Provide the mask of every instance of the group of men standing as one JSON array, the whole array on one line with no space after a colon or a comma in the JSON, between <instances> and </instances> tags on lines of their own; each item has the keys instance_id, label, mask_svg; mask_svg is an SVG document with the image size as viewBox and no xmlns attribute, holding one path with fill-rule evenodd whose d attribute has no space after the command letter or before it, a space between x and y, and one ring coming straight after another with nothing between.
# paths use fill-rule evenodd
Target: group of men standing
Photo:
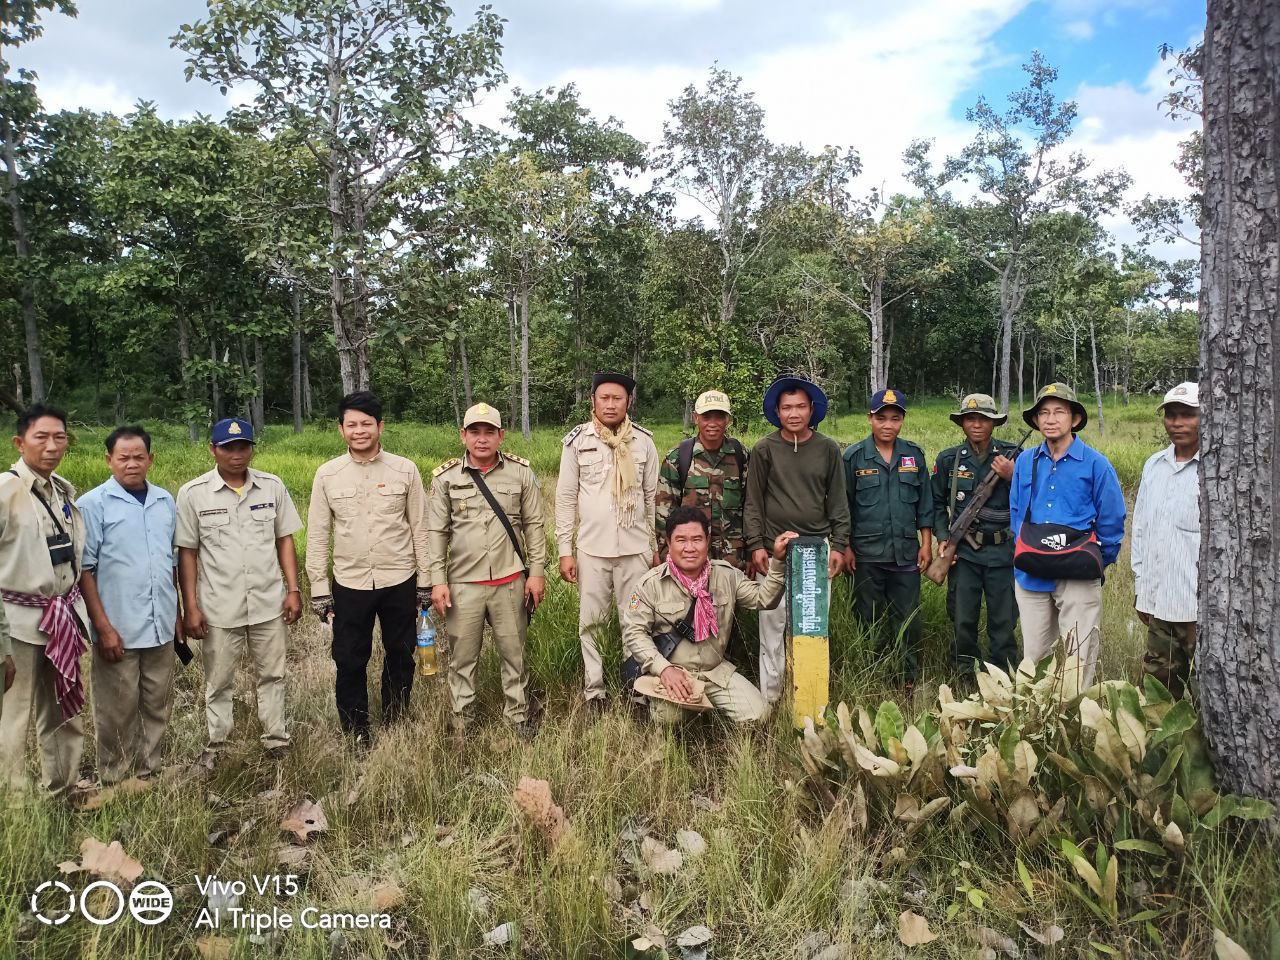
<instances>
[{"instance_id":1,"label":"group of men standing","mask_svg":"<svg viewBox=\"0 0 1280 960\"><path fill-rule=\"evenodd\" d=\"M844 449L817 429L828 411L825 393L806 378L781 377L766 390L763 414L777 428L748 450L729 433L733 410L726 394L707 390L693 404L697 433L660 458L650 433L630 418L637 384L625 374L600 373L592 381L592 418L564 436L555 502L560 576L580 591L579 634L587 709L602 711L607 694L599 628L618 610L631 687L658 719L675 721L712 708L739 722L761 721L782 698L786 667L785 554L797 535L827 539L830 577L852 574L855 612L910 686L918 670L920 573L957 536L947 607L955 624L954 663L963 673L981 659L1008 665L1018 659L1014 626L1020 614L1025 654L1040 659L1064 635L1071 636L1089 683L1099 651L1102 571L1115 560L1124 534L1125 504L1113 466L1079 439L1088 412L1064 383L1045 386L1022 418L1044 441L1027 451L991 435L1006 420L989 396L970 394L951 416L965 440L938 455L930 477L923 449L900 436L908 407L902 391L883 389L870 398L868 436ZM118 427L105 440L110 479L81 498L57 470L68 445L65 413L40 405L19 416L14 443L20 458L0 479L0 640L5 693L0 693L0 773L11 786L23 782L27 727L34 716L45 788L57 794L73 789L83 741L81 655L91 643L99 779L103 784L159 772L177 658L190 659L187 639L198 640L204 668L208 767L215 765L231 733L234 672L244 646L253 660L262 746L275 759L290 750L284 700L288 628L303 611L294 536L303 524L281 479L250 467L256 443L251 424L232 418L213 425L210 447L214 468L183 485L176 499L150 481L151 438L142 427ZM348 450L316 471L308 513L306 564L313 612L331 629L339 725L358 744L368 744L372 727L366 676L376 618L385 652L381 683L382 723L393 724L407 713L413 681L415 618L430 605L444 622L451 644L447 676L455 731L475 721L475 675L486 624L500 653L505 717L522 736L537 730L524 651L529 620L545 595L546 546L540 485L528 462L503 450L500 413L484 402L467 409L460 433L464 453L433 470L428 493L415 462L382 449L382 404L365 390L342 398L337 423ZM1146 670L1180 693L1194 651L1198 405L1195 384L1181 384L1160 405L1171 446L1147 461L1136 506L1132 541L1137 613L1149 630ZM737 608L760 610L758 687L739 673L730 653ZM1057 538L1074 545L1078 533L1086 572L1055 578ZM951 528L991 472L998 476L974 522L961 532ZM980 651L978 623L986 602L988 653Z\"/></svg>"}]
</instances>

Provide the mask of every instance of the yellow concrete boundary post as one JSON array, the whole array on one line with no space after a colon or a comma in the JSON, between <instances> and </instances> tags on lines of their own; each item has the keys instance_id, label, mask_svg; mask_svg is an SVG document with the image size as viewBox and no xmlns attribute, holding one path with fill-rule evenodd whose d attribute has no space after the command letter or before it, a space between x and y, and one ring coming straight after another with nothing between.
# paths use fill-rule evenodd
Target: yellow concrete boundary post
<instances>
[{"instance_id":1,"label":"yellow concrete boundary post","mask_svg":"<svg viewBox=\"0 0 1280 960\"><path fill-rule=\"evenodd\" d=\"M823 537L801 537L789 543L787 558L788 640L788 665L791 678L793 722L801 729L805 716L812 717L818 725L830 698L829 610L831 585L827 575L829 546Z\"/></svg>"}]
</instances>

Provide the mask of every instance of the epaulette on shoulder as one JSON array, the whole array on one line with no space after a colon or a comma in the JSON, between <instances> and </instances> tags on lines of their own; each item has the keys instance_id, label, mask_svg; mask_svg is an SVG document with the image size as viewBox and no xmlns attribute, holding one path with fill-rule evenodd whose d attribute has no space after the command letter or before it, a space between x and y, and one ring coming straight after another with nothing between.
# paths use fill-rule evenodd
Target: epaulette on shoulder
<instances>
[{"instance_id":1,"label":"epaulette on shoulder","mask_svg":"<svg viewBox=\"0 0 1280 960\"><path fill-rule=\"evenodd\" d=\"M434 478L462 462L461 459L454 457L442 463L432 471L431 476Z\"/></svg>"},{"instance_id":2,"label":"epaulette on shoulder","mask_svg":"<svg viewBox=\"0 0 1280 960\"><path fill-rule=\"evenodd\" d=\"M584 426L583 424L579 424L572 429L562 440L563 445L568 446L582 430Z\"/></svg>"},{"instance_id":3,"label":"epaulette on shoulder","mask_svg":"<svg viewBox=\"0 0 1280 960\"><path fill-rule=\"evenodd\" d=\"M505 453L503 455L505 459L518 463L527 467L531 466L528 459L513 454Z\"/></svg>"},{"instance_id":4,"label":"epaulette on shoulder","mask_svg":"<svg viewBox=\"0 0 1280 960\"><path fill-rule=\"evenodd\" d=\"M637 423L632 420L632 427L642 433L646 435L651 437L653 436L652 431Z\"/></svg>"}]
</instances>

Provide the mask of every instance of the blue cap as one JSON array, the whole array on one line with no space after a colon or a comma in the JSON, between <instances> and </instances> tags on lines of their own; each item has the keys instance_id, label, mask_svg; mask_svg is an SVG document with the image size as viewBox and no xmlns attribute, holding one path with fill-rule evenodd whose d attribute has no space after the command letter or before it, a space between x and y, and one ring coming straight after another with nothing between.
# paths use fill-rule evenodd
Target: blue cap
<instances>
[{"instance_id":1,"label":"blue cap","mask_svg":"<svg viewBox=\"0 0 1280 960\"><path fill-rule=\"evenodd\" d=\"M872 395L868 411L873 414L888 406L897 407L905 413L907 408L905 394L898 390L887 388Z\"/></svg>"},{"instance_id":2,"label":"blue cap","mask_svg":"<svg viewBox=\"0 0 1280 960\"><path fill-rule=\"evenodd\" d=\"M213 445L220 446L242 440L255 443L254 433L251 424L244 420L236 418L229 418L216 422L212 429L211 441Z\"/></svg>"}]
</instances>

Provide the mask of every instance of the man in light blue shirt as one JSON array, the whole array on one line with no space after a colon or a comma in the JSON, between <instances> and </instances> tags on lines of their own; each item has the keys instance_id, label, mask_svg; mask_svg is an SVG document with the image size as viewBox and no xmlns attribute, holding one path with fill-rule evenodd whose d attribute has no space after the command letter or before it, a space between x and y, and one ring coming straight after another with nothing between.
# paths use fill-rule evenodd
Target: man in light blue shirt
<instances>
[{"instance_id":1,"label":"man in light blue shirt","mask_svg":"<svg viewBox=\"0 0 1280 960\"><path fill-rule=\"evenodd\" d=\"M1022 453L1016 461L1010 494L1010 520L1016 538L1024 521L1095 531L1105 569L1116 561L1124 534L1126 507L1117 474L1108 460L1075 436L1087 423L1087 411L1067 384L1055 383L1045 386L1023 416L1026 423L1041 432L1045 442ZM1101 597L1102 579L1039 579L1018 568L1015 554L1015 591L1023 634L1024 656L1037 662L1049 655L1059 638L1071 637L1070 653L1077 654L1082 664L1081 684L1091 685L1099 652L1102 605Z\"/></svg>"},{"instance_id":2,"label":"man in light blue shirt","mask_svg":"<svg viewBox=\"0 0 1280 960\"><path fill-rule=\"evenodd\" d=\"M115 783L135 773L145 778L160 771L162 739L169 721L175 657L174 642L178 635L178 595L174 573L176 513L175 501L167 491L146 481L154 460L149 433L139 426L117 428L106 438L106 460L113 477L80 498L86 529L81 587L95 635L92 680L99 777L103 784Z\"/></svg>"}]
</instances>

